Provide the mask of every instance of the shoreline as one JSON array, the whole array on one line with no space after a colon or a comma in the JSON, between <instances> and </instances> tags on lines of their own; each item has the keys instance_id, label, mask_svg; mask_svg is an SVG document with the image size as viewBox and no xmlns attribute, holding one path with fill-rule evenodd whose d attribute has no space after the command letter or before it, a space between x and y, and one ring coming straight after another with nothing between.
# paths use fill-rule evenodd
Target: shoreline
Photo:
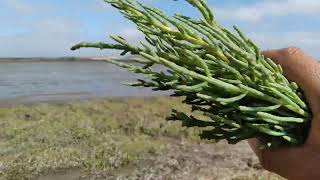
<instances>
[{"instance_id":1,"label":"shoreline","mask_svg":"<svg viewBox=\"0 0 320 180\"><path fill-rule=\"evenodd\" d=\"M8 64L15 63L37 63L41 62L45 63L49 63L66 62L97 62L104 62L104 60L92 59L79 59L73 60L69 59L69 60L67 59L63 60L65 59L60 60L62 59L20 59L12 60L14 59L10 59L6 60L0 60L0 64L3 63L10 63Z\"/></svg>"},{"instance_id":2,"label":"shoreline","mask_svg":"<svg viewBox=\"0 0 320 180\"><path fill-rule=\"evenodd\" d=\"M38 101L36 100L32 100L32 96L28 97L31 98L30 100L23 100L23 97L12 98L4 99L0 99L0 108L14 108L18 106L25 106L30 105L32 106L41 104L58 105L62 105L74 103L91 102L99 101L118 100L122 100L137 99L142 100L156 98L167 98L169 99L174 98L167 95L159 95L141 96L131 95L133 96L127 95L129 96L114 96L94 97L82 97L66 99L54 99L42 100Z\"/></svg>"},{"instance_id":3,"label":"shoreline","mask_svg":"<svg viewBox=\"0 0 320 180\"><path fill-rule=\"evenodd\" d=\"M0 58L0 64L5 63L37 63L41 62L48 63L67 62L105 62L108 60L109 60L113 59L121 62L122 61L130 61L131 58L130 57L126 58L120 58L122 59L105 57L97 58L90 58L82 57L84 58L78 57L67 57L65 58L61 57L63 58Z\"/></svg>"}]
</instances>

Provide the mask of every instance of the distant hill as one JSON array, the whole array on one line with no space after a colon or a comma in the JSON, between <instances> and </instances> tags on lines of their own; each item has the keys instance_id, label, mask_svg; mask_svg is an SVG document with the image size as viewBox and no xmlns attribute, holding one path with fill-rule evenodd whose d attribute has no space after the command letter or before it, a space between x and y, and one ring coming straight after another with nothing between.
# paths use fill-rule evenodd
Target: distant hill
<instances>
[{"instance_id":1,"label":"distant hill","mask_svg":"<svg viewBox=\"0 0 320 180\"><path fill-rule=\"evenodd\" d=\"M13 58L11 57L0 57L0 63L11 62L31 62L46 61L50 62L55 61L101 61L109 59L115 59L121 61L126 61L139 56L135 55L128 55L130 56L119 57L121 58L104 57L100 56L102 57L26 57L28 58L20 57Z\"/></svg>"},{"instance_id":2,"label":"distant hill","mask_svg":"<svg viewBox=\"0 0 320 180\"><path fill-rule=\"evenodd\" d=\"M87 59L89 58L77 57L0 57L0 61L11 60L34 60L32 61L41 60L76 60Z\"/></svg>"},{"instance_id":3,"label":"distant hill","mask_svg":"<svg viewBox=\"0 0 320 180\"><path fill-rule=\"evenodd\" d=\"M0 62L4 63L5 62L36 62L41 61L41 62L45 61L49 62L56 61L91 61L100 60L97 58L98 59L87 57L55 57L53 58L41 57L23 58L24 57L14 58L8 58L2 57L1 59L0 57Z\"/></svg>"}]
</instances>

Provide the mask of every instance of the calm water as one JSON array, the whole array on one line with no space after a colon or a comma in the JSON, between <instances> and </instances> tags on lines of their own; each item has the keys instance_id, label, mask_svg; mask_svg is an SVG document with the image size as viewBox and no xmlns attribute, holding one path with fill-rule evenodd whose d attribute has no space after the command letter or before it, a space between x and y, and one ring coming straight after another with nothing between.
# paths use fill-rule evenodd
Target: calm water
<instances>
[{"instance_id":1,"label":"calm water","mask_svg":"<svg viewBox=\"0 0 320 180\"><path fill-rule=\"evenodd\" d=\"M153 92L148 89L140 89L128 87L120 84L122 82L129 82L138 78L138 76L134 76L112 65L105 62L98 62L94 61L90 62L85 61L73 62L63 62L55 61L53 62L27 62L8 63L0 62L0 102L15 100L22 101L41 101L79 99L95 97L134 96L141 96L160 95L160 93Z\"/></svg>"}]
</instances>

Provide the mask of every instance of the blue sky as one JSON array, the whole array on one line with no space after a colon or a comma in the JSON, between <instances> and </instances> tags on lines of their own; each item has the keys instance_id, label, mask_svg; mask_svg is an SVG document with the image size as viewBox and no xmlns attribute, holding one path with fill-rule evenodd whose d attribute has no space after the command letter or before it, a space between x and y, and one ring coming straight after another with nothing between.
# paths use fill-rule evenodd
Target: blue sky
<instances>
[{"instance_id":1,"label":"blue sky","mask_svg":"<svg viewBox=\"0 0 320 180\"><path fill-rule=\"evenodd\" d=\"M0 33L0 56L5 57L36 57L43 56L47 57L62 56L116 56L117 52L111 51L89 50L84 50L73 52L69 50L70 46L79 41L103 41L110 42L108 34L119 34L125 36L133 42L139 41L141 35L130 22L126 20L114 9L101 0L0 0L0 20L1 24ZM219 22L225 26L230 27L234 24L239 26L245 32L264 49L273 48L279 48L289 46L299 46L316 57L320 57L320 0L222 0L208 0L210 6L214 11ZM171 14L175 12L180 12L192 16L199 16L196 12L182 0L177 2L170 0L143 0L143 1L156 6Z\"/></svg>"}]
</instances>

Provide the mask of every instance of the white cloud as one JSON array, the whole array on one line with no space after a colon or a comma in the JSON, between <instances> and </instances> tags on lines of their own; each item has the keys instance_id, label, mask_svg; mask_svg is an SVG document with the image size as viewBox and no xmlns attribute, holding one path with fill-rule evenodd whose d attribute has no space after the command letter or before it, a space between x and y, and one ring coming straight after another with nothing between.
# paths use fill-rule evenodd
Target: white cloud
<instances>
[{"instance_id":1,"label":"white cloud","mask_svg":"<svg viewBox=\"0 0 320 180\"><path fill-rule=\"evenodd\" d=\"M103 50L103 51L96 49L83 49L76 51L71 51L70 48L73 45L81 41L99 41L102 39L95 40L83 38L86 37L85 32L77 31L76 30L82 29L81 23L70 19L60 17L51 17L39 22L29 25L29 31L20 34L16 34L1 36L0 34L0 55L3 57L46 57L69 56L106 56L119 57L120 52L112 50ZM116 34L120 35L124 37L131 43L137 44L137 42L143 38L143 34L134 28L127 27L119 30ZM113 43L110 39L108 42Z\"/></svg>"},{"instance_id":2,"label":"white cloud","mask_svg":"<svg viewBox=\"0 0 320 180\"><path fill-rule=\"evenodd\" d=\"M23 12L32 12L34 8L33 5L26 3L23 2L18 0L5 0L5 2L7 6L8 7L12 9L15 9L16 11Z\"/></svg>"},{"instance_id":3,"label":"white cloud","mask_svg":"<svg viewBox=\"0 0 320 180\"><path fill-rule=\"evenodd\" d=\"M33 13L37 12L37 13L46 11L46 12L52 8L48 6L43 4L28 3L24 1L20 0L4 0L5 6L15 11L15 12L22 13Z\"/></svg>"},{"instance_id":4,"label":"white cloud","mask_svg":"<svg viewBox=\"0 0 320 180\"><path fill-rule=\"evenodd\" d=\"M253 33L249 36L256 42L264 49L285 48L283 47L295 46L299 47L303 49L307 52L316 57L316 58L320 58L319 54L320 46L320 32L284 32L282 33L273 34L263 33Z\"/></svg>"},{"instance_id":5,"label":"white cloud","mask_svg":"<svg viewBox=\"0 0 320 180\"><path fill-rule=\"evenodd\" d=\"M81 37L80 33L74 32L74 29L78 29L80 25L75 22L60 18L50 18L33 25L30 25L30 31L23 33L14 35L4 36L0 37L1 46L0 51L1 56L7 57L34 56L62 56L68 54L70 54L69 49L73 42L75 43Z\"/></svg>"},{"instance_id":6,"label":"white cloud","mask_svg":"<svg viewBox=\"0 0 320 180\"><path fill-rule=\"evenodd\" d=\"M225 19L233 19L245 21L256 22L262 20L267 17L274 16L284 16L293 14L306 15L320 15L320 0L263 0L256 3L257 4L250 5L231 8L214 8L218 17Z\"/></svg>"},{"instance_id":7,"label":"white cloud","mask_svg":"<svg viewBox=\"0 0 320 180\"><path fill-rule=\"evenodd\" d=\"M4 33L0 34L0 55L3 56L82 56L93 56L106 55L115 56L120 53L116 51L103 51L91 49L83 49L79 51L73 52L69 50L70 46L81 41L95 41L92 36L86 34L86 30L81 26L81 22L77 22L73 19L69 19L65 17L51 17L39 22L34 22L31 24L28 22L19 22L19 18L13 19L0 17L0 21L5 24L4 29L11 33ZM234 9L221 9L216 10L220 17L238 19L248 21L257 21L262 20L266 17L271 16L284 16L290 14L320 14L320 1L312 0L262 0L253 5L238 7ZM271 33L266 30L262 32L249 34L263 49L272 48L280 48L294 45L302 48L316 57L319 51L320 43L320 33L310 32L306 29L301 32L283 32ZM136 44L138 41L143 40L143 34L137 30L134 26L121 27L114 28L115 33L124 37L130 42ZM13 9L25 12L41 11L40 5L30 5L26 4L21 0L5 0L9 6ZM102 9L110 7L101 0L93 0L94 6ZM26 31L22 28L21 33L11 32L15 27L25 27ZM103 37L96 41L103 40ZM100 35L105 37L105 34ZM106 42L113 42L109 40ZM15 25L9 25L13 23Z\"/></svg>"}]
</instances>

